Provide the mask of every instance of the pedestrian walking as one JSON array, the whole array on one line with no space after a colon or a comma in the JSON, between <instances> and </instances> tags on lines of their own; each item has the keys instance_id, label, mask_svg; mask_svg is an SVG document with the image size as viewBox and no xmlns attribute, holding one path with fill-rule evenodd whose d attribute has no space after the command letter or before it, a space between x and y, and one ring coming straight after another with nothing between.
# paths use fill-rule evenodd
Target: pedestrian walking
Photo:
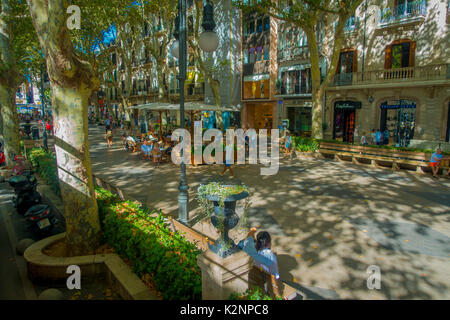
<instances>
[{"instance_id":1,"label":"pedestrian walking","mask_svg":"<svg viewBox=\"0 0 450 320\"><path fill-rule=\"evenodd\" d=\"M231 174L231 179L234 179L234 173L231 166L231 160L227 159L226 154L225 157L225 161L223 171L221 174L221 176L225 176L224 175L227 170L229 170ZM227 145L226 148L230 154L234 154L232 152L233 151L232 146ZM230 150L231 148L231 151Z\"/></svg>"},{"instance_id":2,"label":"pedestrian walking","mask_svg":"<svg viewBox=\"0 0 450 320\"><path fill-rule=\"evenodd\" d=\"M389 144L389 140L390 134L389 129L388 131L387 127L383 133L383 143L384 145L388 145Z\"/></svg>"},{"instance_id":3,"label":"pedestrian walking","mask_svg":"<svg viewBox=\"0 0 450 320\"><path fill-rule=\"evenodd\" d=\"M285 149L285 158L291 157L292 151L292 138L289 131L287 130L286 129L285 137L285 141L284 145Z\"/></svg>"},{"instance_id":4,"label":"pedestrian walking","mask_svg":"<svg viewBox=\"0 0 450 320\"><path fill-rule=\"evenodd\" d=\"M109 129L110 131L111 122L109 118L106 118L105 123L106 129L105 127L105 131L106 133Z\"/></svg>"},{"instance_id":5,"label":"pedestrian walking","mask_svg":"<svg viewBox=\"0 0 450 320\"><path fill-rule=\"evenodd\" d=\"M109 149L112 145L113 139L113 134L112 129L108 129L110 130L107 130L106 134L106 138L108 146Z\"/></svg>"},{"instance_id":6,"label":"pedestrian walking","mask_svg":"<svg viewBox=\"0 0 450 320\"><path fill-rule=\"evenodd\" d=\"M379 128L376 132L376 143L377 145L381 145L382 143L382 133Z\"/></svg>"}]
</instances>

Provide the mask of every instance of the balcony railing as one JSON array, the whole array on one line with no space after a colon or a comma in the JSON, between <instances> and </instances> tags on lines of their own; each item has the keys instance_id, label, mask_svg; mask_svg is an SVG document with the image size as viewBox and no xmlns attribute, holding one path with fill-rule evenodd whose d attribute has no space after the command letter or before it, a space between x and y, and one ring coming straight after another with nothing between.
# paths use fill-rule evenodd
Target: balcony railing
<instances>
[{"instance_id":1,"label":"balcony railing","mask_svg":"<svg viewBox=\"0 0 450 320\"><path fill-rule=\"evenodd\" d=\"M450 66L447 64L440 64L436 65L432 65L415 67L400 68L386 69L362 72L348 73L339 74L335 75L330 85L331 87L342 86L372 85L385 84L392 84L399 83L403 84L406 82L421 82L441 80L445 80L450 79L450 71L449 73Z\"/></svg>"},{"instance_id":2,"label":"balcony railing","mask_svg":"<svg viewBox=\"0 0 450 320\"><path fill-rule=\"evenodd\" d=\"M418 21L425 18L426 14L426 1L422 0L418 0L413 2L406 2L406 1L391 8L391 7L386 8L379 11L379 22L378 26L382 27L395 24L400 24L409 22Z\"/></svg>"},{"instance_id":3,"label":"balcony railing","mask_svg":"<svg viewBox=\"0 0 450 320\"><path fill-rule=\"evenodd\" d=\"M307 55L309 54L309 50L308 46L300 46L302 47L298 47L278 49L278 60L290 60L303 55Z\"/></svg>"},{"instance_id":4,"label":"balcony railing","mask_svg":"<svg viewBox=\"0 0 450 320\"><path fill-rule=\"evenodd\" d=\"M279 95L286 95L305 94L311 94L311 83L309 86L291 85L283 86L282 85L278 91L279 93Z\"/></svg>"}]
</instances>

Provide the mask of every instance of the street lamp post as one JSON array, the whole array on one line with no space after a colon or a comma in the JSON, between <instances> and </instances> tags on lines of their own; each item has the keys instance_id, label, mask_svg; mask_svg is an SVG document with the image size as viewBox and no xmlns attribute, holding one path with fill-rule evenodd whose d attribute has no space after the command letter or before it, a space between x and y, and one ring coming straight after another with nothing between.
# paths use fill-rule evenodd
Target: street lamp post
<instances>
[{"instance_id":1,"label":"street lamp post","mask_svg":"<svg viewBox=\"0 0 450 320\"><path fill-rule=\"evenodd\" d=\"M41 99L42 115L43 135L43 146L45 150L48 150L48 144L46 128L45 123L45 103L44 84L44 73L43 68L44 70L44 64L41 64Z\"/></svg>"},{"instance_id":2,"label":"street lamp post","mask_svg":"<svg viewBox=\"0 0 450 320\"><path fill-rule=\"evenodd\" d=\"M173 56L179 59L179 73L178 77L180 88L180 127L185 130L184 97L184 87L186 76L186 53L187 49L186 28L186 0L178 0L178 15L175 20L175 30L174 35L176 39L172 45L171 50ZM202 50L208 52L215 51L218 45L218 39L217 35L214 31L215 25L213 17L213 5L208 1L204 7L202 26L204 31L199 38L199 45ZM179 209L179 221L185 224L188 224L188 203L189 199L188 192L189 187L186 180L186 166L183 151L181 151L180 182L178 187L179 193L178 199Z\"/></svg>"}]
</instances>

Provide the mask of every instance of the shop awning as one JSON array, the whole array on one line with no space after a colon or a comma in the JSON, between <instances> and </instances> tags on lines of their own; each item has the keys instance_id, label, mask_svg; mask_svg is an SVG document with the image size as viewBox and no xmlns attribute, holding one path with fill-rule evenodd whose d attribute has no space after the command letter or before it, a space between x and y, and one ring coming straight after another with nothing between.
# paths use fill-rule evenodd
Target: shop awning
<instances>
[{"instance_id":1,"label":"shop awning","mask_svg":"<svg viewBox=\"0 0 450 320\"><path fill-rule=\"evenodd\" d=\"M184 109L186 112L195 111L210 111L231 112L240 111L240 108L238 106L226 107L221 107L214 105L207 104L203 102L186 102L184 105ZM136 106L130 106L126 109L133 109L153 111L179 111L181 105L172 103L158 102L154 102Z\"/></svg>"}]
</instances>

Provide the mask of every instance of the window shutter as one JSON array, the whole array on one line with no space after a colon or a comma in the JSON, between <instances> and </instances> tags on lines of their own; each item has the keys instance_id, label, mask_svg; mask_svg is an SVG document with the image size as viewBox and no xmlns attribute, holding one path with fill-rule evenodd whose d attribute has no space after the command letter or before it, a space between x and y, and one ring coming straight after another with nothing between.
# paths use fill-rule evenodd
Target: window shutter
<instances>
[{"instance_id":1,"label":"window shutter","mask_svg":"<svg viewBox=\"0 0 450 320\"><path fill-rule=\"evenodd\" d=\"M390 45L386 47L385 54L385 64L384 68L387 69L391 69L392 65L392 46Z\"/></svg>"},{"instance_id":2,"label":"window shutter","mask_svg":"<svg viewBox=\"0 0 450 320\"><path fill-rule=\"evenodd\" d=\"M409 67L414 67L415 61L416 41L411 41L410 44L410 50L409 63Z\"/></svg>"},{"instance_id":3,"label":"window shutter","mask_svg":"<svg viewBox=\"0 0 450 320\"><path fill-rule=\"evenodd\" d=\"M352 71L353 73L357 72L357 63L358 65L357 58L357 53L358 53L356 49L353 52L353 66Z\"/></svg>"}]
</instances>

